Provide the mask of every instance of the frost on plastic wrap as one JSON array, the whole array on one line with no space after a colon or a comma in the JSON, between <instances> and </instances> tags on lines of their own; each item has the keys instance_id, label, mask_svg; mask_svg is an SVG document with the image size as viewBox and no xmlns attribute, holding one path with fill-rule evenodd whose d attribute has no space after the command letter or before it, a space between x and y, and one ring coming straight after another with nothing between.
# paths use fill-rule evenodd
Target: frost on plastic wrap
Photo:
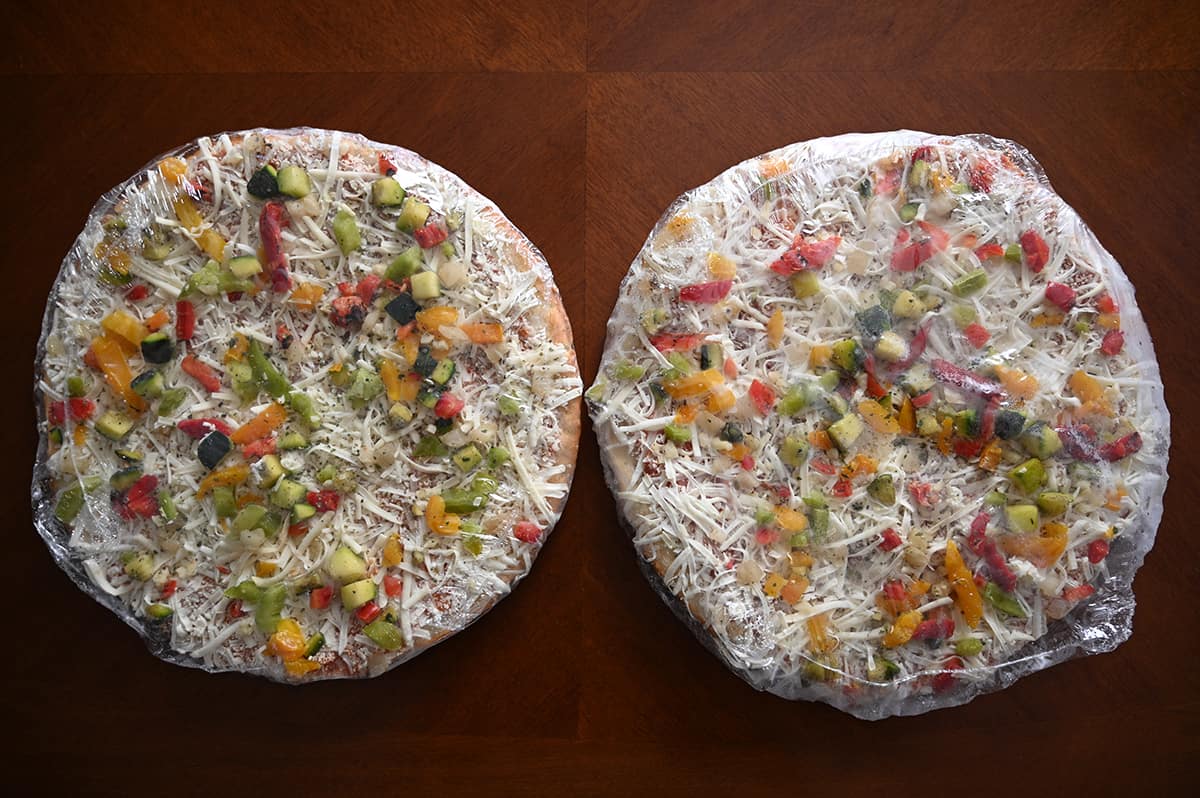
<instances>
[{"instance_id":1,"label":"frost on plastic wrap","mask_svg":"<svg viewBox=\"0 0 1200 798\"><path fill-rule=\"evenodd\" d=\"M561 512L573 475L582 391L569 327L551 271L542 255L493 204L456 176L409 151L344 132L305 129L244 131L205 138L159 157L98 201L64 261L48 301L35 363L35 400L40 440L31 487L35 525L59 565L77 585L142 635L153 653L166 661L210 671L244 671L287 682L379 675L469 625L499 601L527 573ZM233 533L215 516L214 499L196 495L207 470L197 459L197 442L175 428L182 419L216 417L236 429L264 410L271 400L264 382L248 402L234 394L230 357L240 334L257 343L320 417L320 428L308 430L289 394L289 420L277 432L303 432L309 446L277 453L305 490L334 487L341 497L336 511L319 511L304 530L289 530L286 511L275 534ZM446 386L466 404L442 442L450 451L504 449L508 456L465 470L447 457L420 460L413 451L436 419L412 401L413 421L388 415L394 403L385 395L358 409L329 381L331 365L372 369L389 359L402 376L413 365L384 306L402 287L377 280L401 253L415 249L417 271L436 272L442 295L431 303L457 308L457 319L415 335L458 366ZM126 403L84 359L107 317L120 310L144 324L161 308L168 316L163 331L177 344L173 357L158 367L167 387L186 390L180 407L161 416L162 401L150 398L126 439L114 443L96 430L96 421L109 410L128 411ZM260 218L265 202L247 189L252 177L266 163L305 168L312 186L304 197L275 196L291 286L274 286L267 270L249 288L194 293L195 333L186 349L178 339L176 300L187 281L213 259L231 279L230 258L250 255L271 267ZM256 600L232 601L224 590L245 581L286 586L281 615L296 620L307 645L320 633L325 645L296 666L264 652L269 636L256 628ZM362 632L367 618L343 608L327 565L340 544L364 557L381 616L400 632L403 645L392 651ZM179 515L173 522L152 510L126 521L116 513L108 478L128 464L116 450L140 450L142 467L173 499ZM486 473L495 479L483 509L463 512L460 534L433 534L424 515L429 497L449 489L476 490L475 479ZM397 197L374 196L372 184L386 174L427 207L414 234L397 222L405 211ZM51 420L55 404L68 399L69 378L81 376L94 412L86 421ZM187 350L217 372L223 385L212 395L180 365ZM359 323L333 324L338 296L370 292ZM78 515L67 525L54 517L62 495L79 488ZM270 505L259 472L253 472L237 496ZM182 182L169 181L159 166L172 157L187 168ZM345 212L353 213L360 246L346 254ZM306 283L325 289L308 309L293 291ZM150 367L134 345L125 351L133 376ZM329 608L312 607L311 589L333 587ZM235 446L218 468L256 459ZM516 538L514 528L532 522L541 535ZM327 465L335 478L320 484L315 473ZM50 440L50 427L61 428L61 443ZM501 396L516 412L500 413Z\"/></svg>"},{"instance_id":2,"label":"frost on plastic wrap","mask_svg":"<svg viewBox=\"0 0 1200 798\"><path fill-rule=\"evenodd\" d=\"M1154 542L1167 478L1169 419L1151 340L1128 278L1075 212L1056 195L1032 155L1014 143L979 135L950 137L905 131L829 138L793 145L744 162L676 200L651 233L621 286L596 383L586 393L609 484L648 580L705 645L752 686L787 698L821 701L867 720L962 704L1067 658L1112 650L1132 633L1134 576ZM947 569L951 541L963 565ZM1043 473L1018 468L1035 458Z\"/></svg>"}]
</instances>

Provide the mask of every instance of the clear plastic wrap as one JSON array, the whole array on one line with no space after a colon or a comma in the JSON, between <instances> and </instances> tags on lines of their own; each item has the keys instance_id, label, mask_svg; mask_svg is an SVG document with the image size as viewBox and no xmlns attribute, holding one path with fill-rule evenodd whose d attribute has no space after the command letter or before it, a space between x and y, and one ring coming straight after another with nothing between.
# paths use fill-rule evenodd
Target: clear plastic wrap
<instances>
[{"instance_id":1,"label":"clear plastic wrap","mask_svg":"<svg viewBox=\"0 0 1200 798\"><path fill-rule=\"evenodd\" d=\"M40 438L32 491L35 525L55 560L77 585L136 630L161 660L212 671L246 671L284 682L379 675L467 626L498 602L529 569L561 513L574 471L582 388L565 311L544 256L490 202L456 176L409 151L346 133L302 128L246 131L207 137L161 156L98 201L62 266L47 304L35 365L35 398ZM213 467L197 457L221 423L233 449ZM145 335L161 328L169 343L165 354L150 354ZM287 419L247 430L269 407ZM193 334L177 299L183 291L195 315ZM128 434L111 424L114 411L133 424ZM130 378L151 370L163 377L133 385Z\"/></svg>"},{"instance_id":2,"label":"clear plastic wrap","mask_svg":"<svg viewBox=\"0 0 1200 798\"><path fill-rule=\"evenodd\" d=\"M861 718L875 719L957 705L1068 658L1112 650L1132 634L1134 576L1154 542L1167 478L1169 419L1151 340L1128 278L1075 212L1058 197L1032 155L1015 143L980 135L951 137L901 132L846 135L791 145L737 165L675 201L651 233L621 286L598 375L587 396L609 484L644 570L659 594L729 668L755 687L787 698L822 701Z\"/></svg>"}]
</instances>

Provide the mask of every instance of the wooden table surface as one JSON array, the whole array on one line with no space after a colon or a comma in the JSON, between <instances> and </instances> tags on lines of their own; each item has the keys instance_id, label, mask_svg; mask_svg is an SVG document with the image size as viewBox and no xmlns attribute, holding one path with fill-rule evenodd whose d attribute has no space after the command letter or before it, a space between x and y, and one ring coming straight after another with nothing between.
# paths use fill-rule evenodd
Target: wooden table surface
<instances>
[{"instance_id":1,"label":"wooden table surface","mask_svg":"<svg viewBox=\"0 0 1200 798\"><path fill-rule=\"evenodd\" d=\"M1200 427L1189 420L1200 381L1197 341L1200 154L1200 7L1195 3L746 2L655 4L633 0L531 4L422 2L404 3L90 3L79 9L54 2L7 14L0 40L0 80L7 120L0 137L9 177L3 200L3 268L11 304L0 320L14 384L4 399L7 444L10 633L3 669L7 724L6 780L18 794L401 794L800 794L831 791L1073 794L1183 783L1200 752L1200 540L1188 511L1200 502ZM567 511L528 579L479 624L395 671L372 681L288 688L245 676L205 674L156 661L128 628L74 587L56 567L32 527L27 488L36 443L28 385L43 305L58 265L96 198L164 149L219 130L299 124L351 130L414 149L456 172L499 204L549 257L571 317L586 381L594 376L619 282L650 228L673 198L738 161L789 142L844 132L911 128L943 133L985 132L1022 141L1127 271L1154 336L1174 421L1170 485L1157 544L1138 577L1135 635L1116 652L1060 665L967 707L867 724L820 705L784 701L750 689L697 644L642 579L616 518L587 427Z\"/></svg>"}]
</instances>

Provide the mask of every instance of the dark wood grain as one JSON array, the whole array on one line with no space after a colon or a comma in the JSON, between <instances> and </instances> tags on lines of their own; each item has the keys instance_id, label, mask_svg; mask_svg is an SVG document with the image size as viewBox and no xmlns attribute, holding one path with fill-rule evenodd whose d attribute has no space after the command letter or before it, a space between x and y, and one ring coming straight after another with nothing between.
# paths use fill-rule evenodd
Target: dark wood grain
<instances>
[{"instance_id":1,"label":"dark wood grain","mask_svg":"<svg viewBox=\"0 0 1200 798\"><path fill-rule=\"evenodd\" d=\"M15 120L0 128L8 190L0 195L7 308L0 325L15 376L5 396L9 595L8 650L2 669L8 728L18 733L4 747L7 786L17 794L469 794L630 795L962 792L968 794L1108 794L1133 787L1145 792L1184 784L1200 751L1199 537L1189 521L1200 498L1200 429L1189 420L1200 377L1194 332L1200 293L1194 272L1200 237L1196 200L1200 90L1196 4L943 3L657 4L615 1L583 4L267 4L239 10L234 4L31 4L0 32L0 98ZM477 625L391 673L372 681L287 688L246 677L204 674L155 661L132 632L69 583L32 530L27 488L35 441L27 386L45 297L59 263L96 198L160 152L202 134L262 124L339 127L414 149L455 171L497 203L547 255L563 293L587 379L594 375L618 284L654 222L674 197L743 159L792 141L850 131L907 127L943 133L986 132L1023 142L1131 276L1155 342L1175 420L1167 511L1157 542L1135 584L1139 603L1133 638L1114 653L1064 664L958 709L869 725L819 705L786 702L750 689L703 649L646 584L619 527L588 428L567 512L528 579Z\"/></svg>"}]
</instances>

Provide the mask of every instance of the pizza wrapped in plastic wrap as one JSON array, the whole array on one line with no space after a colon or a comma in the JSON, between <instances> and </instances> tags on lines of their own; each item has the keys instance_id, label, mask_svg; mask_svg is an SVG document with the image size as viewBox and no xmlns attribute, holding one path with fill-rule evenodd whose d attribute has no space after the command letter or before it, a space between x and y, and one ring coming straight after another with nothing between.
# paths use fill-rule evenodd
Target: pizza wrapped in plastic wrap
<instances>
[{"instance_id":1,"label":"pizza wrapped in plastic wrap","mask_svg":"<svg viewBox=\"0 0 1200 798\"><path fill-rule=\"evenodd\" d=\"M377 675L465 627L493 606L529 570L567 497L577 449L581 387L568 323L547 261L493 204L452 174L413 153L352 134L307 129L257 130L208 137L159 158L99 200L65 260L48 302L34 371L40 443L33 481L34 522L57 562L79 586L141 633L157 657L210 671L245 671L288 682Z\"/></svg>"},{"instance_id":2,"label":"pizza wrapped in plastic wrap","mask_svg":"<svg viewBox=\"0 0 1200 798\"><path fill-rule=\"evenodd\" d=\"M676 200L650 235L620 288L599 373L587 396L609 482L637 553L663 597L729 667L753 686L788 698L823 701L861 718L873 719L960 704L1067 658L1114 649L1132 633L1134 575L1155 540L1167 475L1169 420L1151 341L1128 278L1075 212L1056 195L1032 155L1014 143L986 137L899 132L829 138L792 145L740 164Z\"/></svg>"}]
</instances>

